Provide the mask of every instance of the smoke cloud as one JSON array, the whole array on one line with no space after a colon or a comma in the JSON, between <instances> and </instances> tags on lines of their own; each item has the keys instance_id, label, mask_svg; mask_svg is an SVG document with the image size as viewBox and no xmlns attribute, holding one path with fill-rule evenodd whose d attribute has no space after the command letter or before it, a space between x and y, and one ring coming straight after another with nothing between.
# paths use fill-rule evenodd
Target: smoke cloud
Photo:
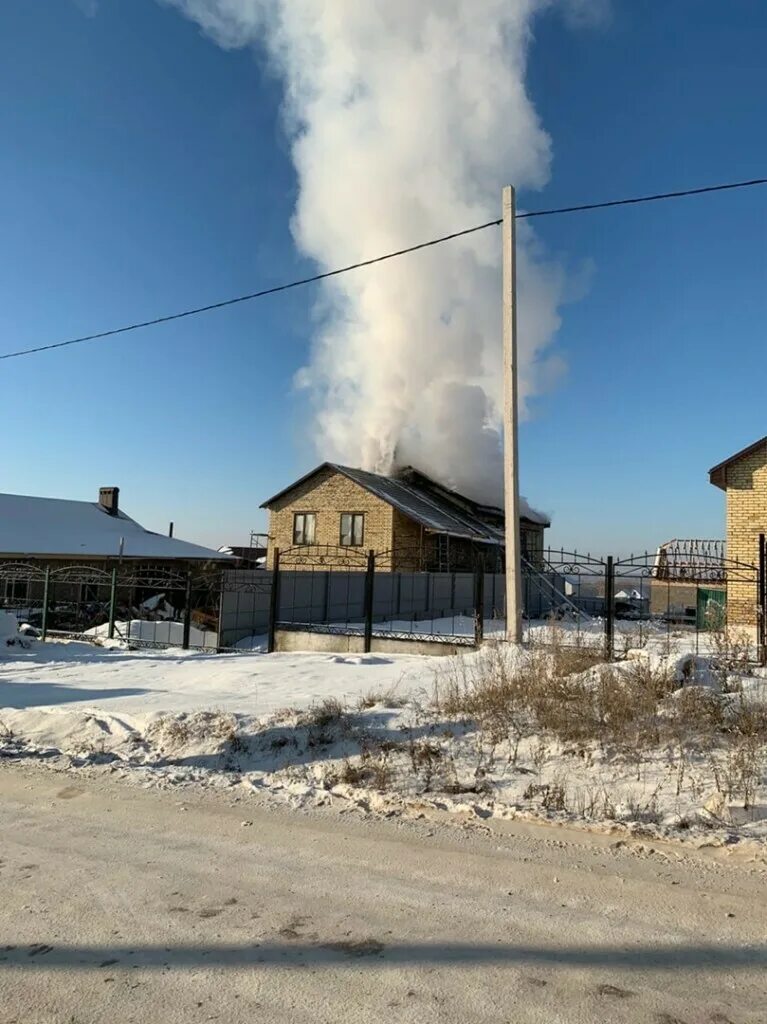
<instances>
[{"instance_id":1,"label":"smoke cloud","mask_svg":"<svg viewBox=\"0 0 767 1024\"><path fill-rule=\"evenodd\" d=\"M551 144L525 88L526 65L535 15L548 6L562 6L574 22L600 16L606 0L217 0L163 0L179 8L223 47L255 46L265 51L284 85L284 114L300 190L291 228L298 248L324 271L499 217L501 186L543 187L550 174ZM316 411L315 438L320 457L386 472L395 464L411 464L482 500L499 501L502 488L501 435L502 367L500 229L491 229L324 283L310 361L297 375L297 384L309 390ZM566 284L561 266L545 258L530 226L518 221L520 388L523 412L530 397L549 387L563 367L549 350L559 325Z\"/></svg>"}]
</instances>

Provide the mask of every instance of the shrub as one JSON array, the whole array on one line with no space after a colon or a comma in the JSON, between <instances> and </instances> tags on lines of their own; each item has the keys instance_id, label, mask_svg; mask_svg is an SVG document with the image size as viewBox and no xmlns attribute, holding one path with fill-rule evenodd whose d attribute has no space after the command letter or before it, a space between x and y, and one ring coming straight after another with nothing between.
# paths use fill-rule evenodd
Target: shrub
<instances>
[{"instance_id":1,"label":"shrub","mask_svg":"<svg viewBox=\"0 0 767 1024\"><path fill-rule=\"evenodd\" d=\"M384 792L391 789L394 775L388 752L381 750L375 755L368 751L363 751L359 761L355 762L345 759L333 782L341 782L356 787L373 789L380 792Z\"/></svg>"},{"instance_id":2,"label":"shrub","mask_svg":"<svg viewBox=\"0 0 767 1024\"><path fill-rule=\"evenodd\" d=\"M360 711L369 709L377 705L381 705L390 708L401 708L406 706L409 702L409 698L397 693L395 686L388 689L382 690L372 690L360 696L357 702L357 707Z\"/></svg>"}]
</instances>

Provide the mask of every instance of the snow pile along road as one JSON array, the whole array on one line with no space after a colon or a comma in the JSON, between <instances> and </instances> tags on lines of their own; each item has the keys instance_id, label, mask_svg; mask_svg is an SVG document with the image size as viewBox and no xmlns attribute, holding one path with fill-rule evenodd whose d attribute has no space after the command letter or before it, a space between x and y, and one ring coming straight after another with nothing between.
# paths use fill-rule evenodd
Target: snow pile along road
<instances>
[{"instance_id":1,"label":"snow pile along road","mask_svg":"<svg viewBox=\"0 0 767 1024\"><path fill-rule=\"evenodd\" d=\"M383 658L367 656L150 654L76 644L37 644L31 651L0 663L0 731L5 759L36 754L62 767L115 773L129 781L166 787L197 785L226 786L299 806L335 805L388 815L446 813L483 819L528 816L721 842L747 838L767 842L767 680L756 670L743 673L720 668L709 657L640 651L618 666L600 665L592 648L560 654L512 652L496 644L457 659Z\"/></svg>"}]
</instances>

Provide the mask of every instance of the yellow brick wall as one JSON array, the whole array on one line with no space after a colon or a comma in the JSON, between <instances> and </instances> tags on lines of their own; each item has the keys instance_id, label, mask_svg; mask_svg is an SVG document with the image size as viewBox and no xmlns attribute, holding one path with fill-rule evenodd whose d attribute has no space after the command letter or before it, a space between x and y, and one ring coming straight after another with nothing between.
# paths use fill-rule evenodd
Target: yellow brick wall
<instances>
[{"instance_id":1,"label":"yellow brick wall","mask_svg":"<svg viewBox=\"0 0 767 1024\"><path fill-rule=\"evenodd\" d=\"M727 558L757 566L759 557L758 543L759 533L767 533L767 443L761 448L726 468L727 504L726 524L727 530ZM728 623L732 625L753 625L756 621L757 596L755 580L733 580L732 576L741 574L731 569L729 575L727 607Z\"/></svg>"},{"instance_id":2,"label":"yellow brick wall","mask_svg":"<svg viewBox=\"0 0 767 1024\"><path fill-rule=\"evenodd\" d=\"M267 565L272 568L275 548L280 548L281 552L293 547L294 514L301 512L312 512L316 514L316 545L340 546L340 515L345 512L365 514L363 546L345 549L354 558L363 559L371 548L378 552L389 551L393 546L393 508L336 470L327 469L318 474L274 504L269 511L269 542Z\"/></svg>"},{"instance_id":3,"label":"yellow brick wall","mask_svg":"<svg viewBox=\"0 0 767 1024\"><path fill-rule=\"evenodd\" d=\"M425 561L433 549L434 538L426 534L421 525L412 521L397 510L393 510L393 534L394 564L392 568L396 571L417 571L423 568Z\"/></svg>"}]
</instances>

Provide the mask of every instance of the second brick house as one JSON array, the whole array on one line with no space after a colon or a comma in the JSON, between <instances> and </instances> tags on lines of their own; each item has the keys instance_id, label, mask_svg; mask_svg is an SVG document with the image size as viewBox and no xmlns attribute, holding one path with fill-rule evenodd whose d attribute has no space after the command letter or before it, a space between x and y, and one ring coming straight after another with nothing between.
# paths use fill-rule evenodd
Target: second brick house
<instances>
[{"instance_id":1,"label":"second brick house","mask_svg":"<svg viewBox=\"0 0 767 1024\"><path fill-rule=\"evenodd\" d=\"M767 533L767 435L719 463L709 471L710 482L726 493L726 547L728 563L727 597L728 621L733 624L756 625L758 602L755 571L759 561L759 535Z\"/></svg>"}]
</instances>

